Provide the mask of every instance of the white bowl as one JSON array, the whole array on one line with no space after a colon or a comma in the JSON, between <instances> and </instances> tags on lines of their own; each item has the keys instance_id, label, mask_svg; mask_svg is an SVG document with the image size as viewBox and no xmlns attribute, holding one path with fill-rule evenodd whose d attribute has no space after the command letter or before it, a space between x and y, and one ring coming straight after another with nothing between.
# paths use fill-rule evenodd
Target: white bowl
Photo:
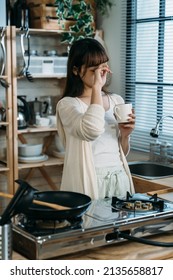
<instances>
[{"instance_id":1,"label":"white bowl","mask_svg":"<svg viewBox=\"0 0 173 280\"><path fill-rule=\"evenodd\" d=\"M20 157L27 157L40 156L42 154L43 144L22 144L18 146L18 153Z\"/></svg>"},{"instance_id":2,"label":"white bowl","mask_svg":"<svg viewBox=\"0 0 173 280\"><path fill-rule=\"evenodd\" d=\"M50 119L49 118L41 117L37 117L36 120L36 125L40 127L45 127L49 126L50 122Z\"/></svg>"},{"instance_id":3,"label":"white bowl","mask_svg":"<svg viewBox=\"0 0 173 280\"><path fill-rule=\"evenodd\" d=\"M54 115L49 115L48 118L50 121L49 125L52 127L56 127L56 116Z\"/></svg>"}]
</instances>

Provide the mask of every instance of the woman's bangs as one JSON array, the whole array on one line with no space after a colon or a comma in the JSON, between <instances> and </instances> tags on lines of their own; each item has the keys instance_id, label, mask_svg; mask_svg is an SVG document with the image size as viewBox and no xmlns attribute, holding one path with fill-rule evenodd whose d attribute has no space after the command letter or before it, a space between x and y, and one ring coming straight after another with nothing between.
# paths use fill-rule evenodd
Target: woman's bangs
<instances>
[{"instance_id":1,"label":"woman's bangs","mask_svg":"<svg viewBox=\"0 0 173 280\"><path fill-rule=\"evenodd\" d=\"M95 53L91 53L87 54L85 58L84 59L85 62L84 63L87 69L89 67L97 66L106 62L109 60L108 55L107 57L106 53L102 52L98 53L99 52L93 52Z\"/></svg>"}]
</instances>

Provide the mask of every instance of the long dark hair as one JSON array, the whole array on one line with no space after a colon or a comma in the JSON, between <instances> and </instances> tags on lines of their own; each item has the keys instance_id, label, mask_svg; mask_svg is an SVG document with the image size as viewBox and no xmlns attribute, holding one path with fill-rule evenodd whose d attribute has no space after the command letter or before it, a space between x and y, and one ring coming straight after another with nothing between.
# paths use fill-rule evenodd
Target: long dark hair
<instances>
[{"instance_id":1,"label":"long dark hair","mask_svg":"<svg viewBox=\"0 0 173 280\"><path fill-rule=\"evenodd\" d=\"M108 61L109 59L103 46L95 39L90 38L86 38L76 41L75 41L70 50L68 59L67 68L67 73L66 84L64 92L62 98L66 96L77 97L81 95L82 95L84 89L84 85L79 75L76 75L73 73L74 67L80 72L83 65L85 65L85 71L88 67L97 66Z\"/></svg>"}]
</instances>

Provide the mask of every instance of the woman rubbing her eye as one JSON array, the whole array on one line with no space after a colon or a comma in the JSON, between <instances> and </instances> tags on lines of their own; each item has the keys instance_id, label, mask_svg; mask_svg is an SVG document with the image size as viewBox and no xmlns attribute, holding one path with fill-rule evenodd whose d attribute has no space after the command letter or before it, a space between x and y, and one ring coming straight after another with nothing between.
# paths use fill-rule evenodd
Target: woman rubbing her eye
<instances>
[{"instance_id":1,"label":"woman rubbing her eye","mask_svg":"<svg viewBox=\"0 0 173 280\"><path fill-rule=\"evenodd\" d=\"M57 105L57 127L59 136L63 143L65 148L65 152L64 165L61 186L61 190L79 192L88 195L93 199L97 199L115 196L122 197L126 196L127 191L134 194L134 189L126 158L129 151L129 137L133 130L135 125L135 117L134 113L129 115L129 123L125 124L118 124L113 113L113 109L116 104L124 103L122 97L116 94L108 94L103 90L108 74L111 74L108 64L109 59L103 46L95 39L86 38L76 41L71 47L68 60L66 86L62 97Z\"/></svg>"}]
</instances>

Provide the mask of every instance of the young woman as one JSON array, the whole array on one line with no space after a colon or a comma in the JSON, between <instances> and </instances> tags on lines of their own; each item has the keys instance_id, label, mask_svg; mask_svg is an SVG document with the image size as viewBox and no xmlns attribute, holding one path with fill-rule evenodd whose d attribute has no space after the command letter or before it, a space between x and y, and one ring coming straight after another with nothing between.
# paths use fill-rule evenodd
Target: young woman
<instances>
[{"instance_id":1,"label":"young woman","mask_svg":"<svg viewBox=\"0 0 173 280\"><path fill-rule=\"evenodd\" d=\"M134 190L133 185L127 162L125 157L129 150L129 137L134 128L135 122L135 115L132 113L129 117L129 123L125 124L118 124L113 113L114 104L125 103L121 96L114 94L108 94L102 90L106 82L107 74L111 73L107 63L109 59L103 47L96 39L87 38L76 41L71 47L68 60L66 85L63 96L57 104L57 127L59 136L63 143L65 148L65 155L63 173L62 177L61 190L81 192L88 195L93 199L116 196L121 197L126 196L127 191L133 194Z\"/></svg>"}]
</instances>

